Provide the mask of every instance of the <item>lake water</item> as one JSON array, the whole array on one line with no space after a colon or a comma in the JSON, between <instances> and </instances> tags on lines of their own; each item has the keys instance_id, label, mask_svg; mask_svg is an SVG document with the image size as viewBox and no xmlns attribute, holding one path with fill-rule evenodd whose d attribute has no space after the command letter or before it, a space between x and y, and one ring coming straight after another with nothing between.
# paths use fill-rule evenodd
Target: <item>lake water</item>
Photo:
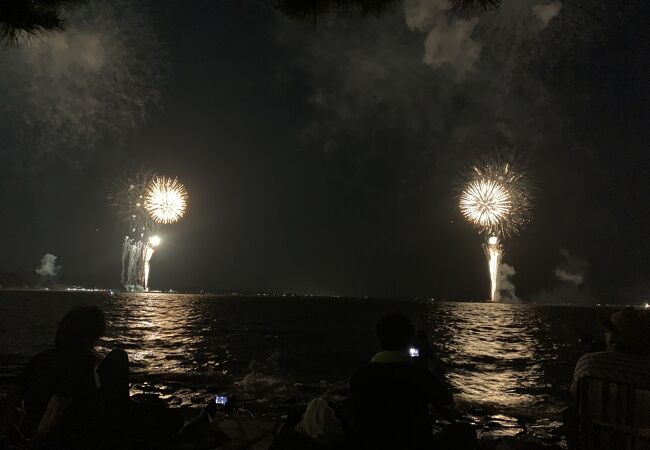
<instances>
[{"instance_id":1,"label":"lake water","mask_svg":"<svg viewBox=\"0 0 650 450\"><path fill-rule=\"evenodd\" d=\"M433 335L435 349L447 367L447 377L454 387L459 405L470 417L490 416L494 420L507 416L547 425L558 419L560 411L568 399L567 392L575 360L584 352L577 339L585 332L600 336L598 318L607 311L597 308L424 301L414 302L354 299L285 297L251 297L178 294L75 293L14 291L0 293L0 384L6 385L30 356L51 345L57 322L68 309L80 304L97 304L107 313L107 336L101 342L100 353L119 345L130 354L133 377L133 392L156 392L173 405L197 404L216 393L237 394L248 403L251 411L280 412L288 405L321 395L338 402L345 398L348 378L355 369L368 361L377 349L373 324L386 312L400 310L412 317L418 326Z\"/></svg>"}]
</instances>

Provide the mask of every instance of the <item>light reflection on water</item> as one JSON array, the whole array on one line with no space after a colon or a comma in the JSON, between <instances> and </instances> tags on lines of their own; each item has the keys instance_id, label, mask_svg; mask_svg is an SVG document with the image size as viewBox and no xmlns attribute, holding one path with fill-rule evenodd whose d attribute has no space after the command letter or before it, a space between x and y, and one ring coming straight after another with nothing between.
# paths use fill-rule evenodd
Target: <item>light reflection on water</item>
<instances>
[{"instance_id":1,"label":"light reflection on water","mask_svg":"<svg viewBox=\"0 0 650 450\"><path fill-rule=\"evenodd\" d=\"M544 382L544 370L537 357L541 352L538 340L533 336L537 331L534 318L524 308L511 305L477 304L472 308L445 307L445 320L435 316L429 319L438 321L443 329L436 330L443 338L440 344L452 362L453 370L448 374L448 378L460 392L460 398L465 402L490 404L505 407L523 407L536 401L534 387Z\"/></svg>"},{"instance_id":2,"label":"light reflection on water","mask_svg":"<svg viewBox=\"0 0 650 450\"><path fill-rule=\"evenodd\" d=\"M129 352L135 382L150 380L160 383L177 382L189 393L206 395L207 390L247 390L252 371L256 376L255 395L272 397L282 390L277 383L293 388L295 384L323 386L343 392L354 369L365 363L377 349L373 324L387 311L402 310L415 319L418 325L432 333L435 347L448 367L447 375L457 392L456 396L462 404L504 410L517 410L539 415L558 410L565 396L574 362L581 353L577 340L582 330L598 334L595 309L471 303L409 303L405 302L290 298L252 298L167 294L128 294L8 293L0 293L0 361L11 361L0 366L0 377L15 373L26 359L40 349L49 347L58 320L70 307L83 303L99 304L107 313L108 330L99 350L103 352L120 344ZM265 375L269 381L267 393L261 383ZM172 390L170 396L181 395Z\"/></svg>"},{"instance_id":3,"label":"light reflection on water","mask_svg":"<svg viewBox=\"0 0 650 450\"><path fill-rule=\"evenodd\" d=\"M196 302L181 303L177 301L169 302L169 297L163 294L148 293L126 298L118 297L110 303L114 303L108 308L109 334L103 346L106 350L119 344L128 351L134 372L176 373L196 370L192 356L201 353L202 336L206 330L200 328L201 316L196 309Z\"/></svg>"}]
</instances>

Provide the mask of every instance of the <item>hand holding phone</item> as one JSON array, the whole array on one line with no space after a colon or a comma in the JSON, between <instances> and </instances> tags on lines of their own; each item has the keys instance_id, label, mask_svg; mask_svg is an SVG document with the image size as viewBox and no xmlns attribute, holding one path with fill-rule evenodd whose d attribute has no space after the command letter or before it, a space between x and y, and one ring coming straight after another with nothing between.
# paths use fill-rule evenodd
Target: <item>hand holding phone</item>
<instances>
[{"instance_id":1,"label":"hand holding phone","mask_svg":"<svg viewBox=\"0 0 650 450\"><path fill-rule=\"evenodd\" d=\"M219 395L215 396L215 403L218 405L226 405L228 402L228 397L224 395Z\"/></svg>"}]
</instances>

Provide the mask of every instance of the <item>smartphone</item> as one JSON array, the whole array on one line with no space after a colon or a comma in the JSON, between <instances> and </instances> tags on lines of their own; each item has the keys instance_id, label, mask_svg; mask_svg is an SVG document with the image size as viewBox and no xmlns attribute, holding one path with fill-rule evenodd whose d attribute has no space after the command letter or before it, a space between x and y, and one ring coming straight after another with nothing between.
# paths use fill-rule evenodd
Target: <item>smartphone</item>
<instances>
[{"instance_id":1,"label":"smartphone","mask_svg":"<svg viewBox=\"0 0 650 450\"><path fill-rule=\"evenodd\" d=\"M415 347L411 347L410 349L409 347L409 353L412 358L419 357L419 349Z\"/></svg>"},{"instance_id":2,"label":"smartphone","mask_svg":"<svg viewBox=\"0 0 650 450\"><path fill-rule=\"evenodd\" d=\"M228 397L226 396L219 395L215 396L215 403L219 405L225 405L228 401Z\"/></svg>"}]
</instances>

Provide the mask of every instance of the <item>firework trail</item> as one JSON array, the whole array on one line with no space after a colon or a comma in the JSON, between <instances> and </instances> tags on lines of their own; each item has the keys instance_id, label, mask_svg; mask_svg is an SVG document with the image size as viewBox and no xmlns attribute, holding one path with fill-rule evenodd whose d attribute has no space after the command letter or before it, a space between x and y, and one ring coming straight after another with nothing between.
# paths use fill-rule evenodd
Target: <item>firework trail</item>
<instances>
[{"instance_id":1,"label":"firework trail","mask_svg":"<svg viewBox=\"0 0 650 450\"><path fill-rule=\"evenodd\" d=\"M156 247L160 244L161 239L157 236L151 236L144 247L143 258L143 282L144 290L148 292L148 284L150 269L150 261L152 257Z\"/></svg>"},{"instance_id":2,"label":"firework trail","mask_svg":"<svg viewBox=\"0 0 650 450\"><path fill-rule=\"evenodd\" d=\"M491 284L490 297L491 301L497 301L499 293L498 290L499 273L498 273L503 254L503 249L501 244L496 236L491 236L483 246L487 258Z\"/></svg>"},{"instance_id":3,"label":"firework trail","mask_svg":"<svg viewBox=\"0 0 650 450\"><path fill-rule=\"evenodd\" d=\"M471 167L460 195L459 206L462 214L479 232L487 237L483 247L487 257L491 283L490 298L492 302L498 301L499 295L499 270L503 254L502 238L518 234L531 219L531 205L530 186L524 171L511 161L504 161L497 157L485 157Z\"/></svg>"},{"instance_id":4,"label":"firework trail","mask_svg":"<svg viewBox=\"0 0 650 450\"><path fill-rule=\"evenodd\" d=\"M125 236L122 248L122 265L121 280L122 284L126 290L132 292L145 290L144 273L144 265L140 263L144 258L144 244L139 238L138 240Z\"/></svg>"},{"instance_id":5,"label":"firework trail","mask_svg":"<svg viewBox=\"0 0 650 450\"><path fill-rule=\"evenodd\" d=\"M156 225L145 209L145 196L148 187L155 176L152 172L146 171L139 171L131 176L126 176L119 179L115 182L108 197L111 206L115 207L119 218L128 224L128 234L133 237L137 236L143 238L154 230Z\"/></svg>"},{"instance_id":6,"label":"firework trail","mask_svg":"<svg viewBox=\"0 0 650 450\"><path fill-rule=\"evenodd\" d=\"M140 171L130 177L122 178L116 182L109 197L111 204L116 208L121 219L128 224L128 233L125 237L122 246L122 261L121 282L126 290L135 292L148 291L148 283L150 271L150 262L156 248L160 243L160 238L153 234L160 223L165 224L178 221L185 212L187 200L187 193L184 186L176 179L157 176L151 172Z\"/></svg>"}]
</instances>

